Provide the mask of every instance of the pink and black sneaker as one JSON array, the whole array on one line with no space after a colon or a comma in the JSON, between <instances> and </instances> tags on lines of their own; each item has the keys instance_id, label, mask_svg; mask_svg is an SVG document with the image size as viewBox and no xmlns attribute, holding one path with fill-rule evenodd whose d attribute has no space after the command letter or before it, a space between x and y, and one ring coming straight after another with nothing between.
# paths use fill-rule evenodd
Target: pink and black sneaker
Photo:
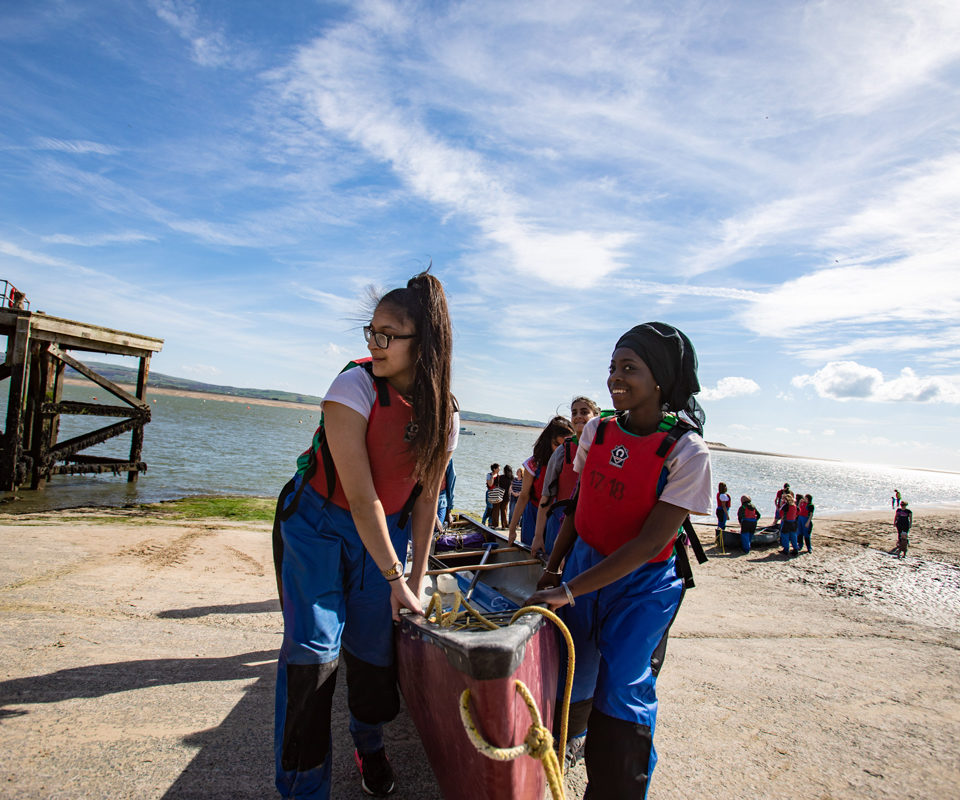
<instances>
[{"instance_id":1,"label":"pink and black sneaker","mask_svg":"<svg viewBox=\"0 0 960 800\"><path fill-rule=\"evenodd\" d=\"M396 787L394 772L385 753L385 748L374 753L362 755L355 749L355 762L361 774L362 788L366 794L376 797L385 797L393 793Z\"/></svg>"}]
</instances>

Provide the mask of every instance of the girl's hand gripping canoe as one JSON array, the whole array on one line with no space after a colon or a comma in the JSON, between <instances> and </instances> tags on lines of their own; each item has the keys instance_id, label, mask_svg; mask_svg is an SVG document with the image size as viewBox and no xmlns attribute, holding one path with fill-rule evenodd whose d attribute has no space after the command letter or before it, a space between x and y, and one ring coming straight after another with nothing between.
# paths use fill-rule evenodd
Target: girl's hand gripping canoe
<instances>
[{"instance_id":1,"label":"girl's hand gripping canoe","mask_svg":"<svg viewBox=\"0 0 960 800\"><path fill-rule=\"evenodd\" d=\"M555 610L570 603L570 596L565 585L561 584L560 586L539 590L529 597L526 601L524 605L536 605L543 604L547 605L550 610Z\"/></svg>"},{"instance_id":2,"label":"girl's hand gripping canoe","mask_svg":"<svg viewBox=\"0 0 960 800\"><path fill-rule=\"evenodd\" d=\"M409 585L407 579L401 577L390 582L391 595L390 598L392 617L394 621L400 621L399 610L405 608L417 615L423 615L423 611L421 607L418 595L412 589Z\"/></svg>"},{"instance_id":3,"label":"girl's hand gripping canoe","mask_svg":"<svg viewBox=\"0 0 960 800\"><path fill-rule=\"evenodd\" d=\"M535 587L540 590L548 589L560 586L562 582L562 577L559 573L551 572L545 568Z\"/></svg>"}]
</instances>

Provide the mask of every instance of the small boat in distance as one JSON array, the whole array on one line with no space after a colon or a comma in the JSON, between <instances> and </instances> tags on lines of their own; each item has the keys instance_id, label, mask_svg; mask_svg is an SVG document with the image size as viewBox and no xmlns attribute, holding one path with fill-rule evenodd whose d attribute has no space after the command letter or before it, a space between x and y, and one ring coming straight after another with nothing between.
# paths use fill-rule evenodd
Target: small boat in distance
<instances>
[{"instance_id":1,"label":"small boat in distance","mask_svg":"<svg viewBox=\"0 0 960 800\"><path fill-rule=\"evenodd\" d=\"M452 576L461 594L486 617L501 626L495 630L456 630L404 612L396 638L399 681L409 711L419 732L443 797L449 800L486 800L490 798L542 800L545 793L545 775L540 762L526 755L511 761L494 761L478 751L468 737L458 711L463 690L470 689L472 717L482 736L495 747L511 747L522 743L531 722L529 711L514 685L520 679L532 692L547 728L552 726L559 668L559 648L552 624L540 615L525 615L512 624L508 624L514 612L522 607L542 573L542 563L518 542L511 546L505 536L460 513L443 536L429 562L427 595L440 592Z\"/></svg>"},{"instance_id":2,"label":"small boat in distance","mask_svg":"<svg viewBox=\"0 0 960 800\"><path fill-rule=\"evenodd\" d=\"M760 528L753 534L751 542L751 547L760 547L774 544L779 542L779 525L769 525L763 528ZM741 549L741 535L739 530L731 530L725 529L723 532L723 545L725 549L732 549L737 550Z\"/></svg>"},{"instance_id":3,"label":"small boat in distance","mask_svg":"<svg viewBox=\"0 0 960 800\"><path fill-rule=\"evenodd\" d=\"M476 435L474 431L470 430L465 427L461 426L459 429L459 435Z\"/></svg>"}]
</instances>

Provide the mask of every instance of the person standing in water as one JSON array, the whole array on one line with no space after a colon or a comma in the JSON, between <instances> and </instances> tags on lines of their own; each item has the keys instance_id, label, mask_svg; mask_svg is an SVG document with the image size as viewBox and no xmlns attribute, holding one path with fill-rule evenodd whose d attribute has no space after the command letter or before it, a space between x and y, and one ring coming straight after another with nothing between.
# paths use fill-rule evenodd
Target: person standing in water
<instances>
[{"instance_id":1,"label":"person standing in water","mask_svg":"<svg viewBox=\"0 0 960 800\"><path fill-rule=\"evenodd\" d=\"M699 390L696 355L689 338L671 325L652 321L629 330L617 342L610 361L607 384L617 416L589 420L581 435L575 465L581 479L573 513L568 512L536 593L526 602L558 609L575 641L576 662L569 731L575 735L585 733L585 758L588 782L585 797L602 800L645 797L657 758L653 740L657 712L656 681L666 649L667 632L677 612L684 590L673 553L678 533L688 514L708 515L712 504L709 450L701 437L704 414L694 397Z\"/></svg>"},{"instance_id":2,"label":"person standing in water","mask_svg":"<svg viewBox=\"0 0 960 800\"><path fill-rule=\"evenodd\" d=\"M284 798L327 800L331 795L331 706L339 661L345 664L350 724L362 788L368 795L385 796L395 791L394 773L385 753L381 726L395 717L400 707L393 647L393 623L402 607L420 615L419 590L425 573L442 476L458 439L459 421L450 387L452 334L445 293L438 279L424 272L380 299L364 332L370 357L349 364L333 382L324 399L322 419L311 446L298 460L298 472L281 493L273 537L284 625L276 682L275 735L276 787ZM413 561L410 576L404 579L406 547L412 525Z\"/></svg>"}]
</instances>

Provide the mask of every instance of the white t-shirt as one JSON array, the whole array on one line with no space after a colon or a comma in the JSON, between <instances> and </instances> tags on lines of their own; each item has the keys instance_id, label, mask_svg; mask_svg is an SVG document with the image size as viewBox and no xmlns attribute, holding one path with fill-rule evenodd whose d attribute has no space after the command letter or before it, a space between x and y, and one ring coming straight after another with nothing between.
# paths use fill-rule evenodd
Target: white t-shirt
<instances>
[{"instance_id":1,"label":"white t-shirt","mask_svg":"<svg viewBox=\"0 0 960 800\"><path fill-rule=\"evenodd\" d=\"M664 462L668 474L666 483L659 499L685 509L691 514L704 515L711 513L713 508L712 479L708 447L701 437L693 431L683 435L676 443ZM579 439L579 445L574 463L574 470L579 473L583 470L590 447L594 441L600 418L596 417L588 421ZM609 424L619 424L614 420Z\"/></svg>"},{"instance_id":2,"label":"white t-shirt","mask_svg":"<svg viewBox=\"0 0 960 800\"><path fill-rule=\"evenodd\" d=\"M330 401L339 403L360 413L364 418L368 420L376 398L376 389L373 379L363 367L354 367L339 374L334 380L324 398L324 402ZM455 411L447 449L452 452L458 445L460 421L459 413Z\"/></svg>"}]
</instances>

